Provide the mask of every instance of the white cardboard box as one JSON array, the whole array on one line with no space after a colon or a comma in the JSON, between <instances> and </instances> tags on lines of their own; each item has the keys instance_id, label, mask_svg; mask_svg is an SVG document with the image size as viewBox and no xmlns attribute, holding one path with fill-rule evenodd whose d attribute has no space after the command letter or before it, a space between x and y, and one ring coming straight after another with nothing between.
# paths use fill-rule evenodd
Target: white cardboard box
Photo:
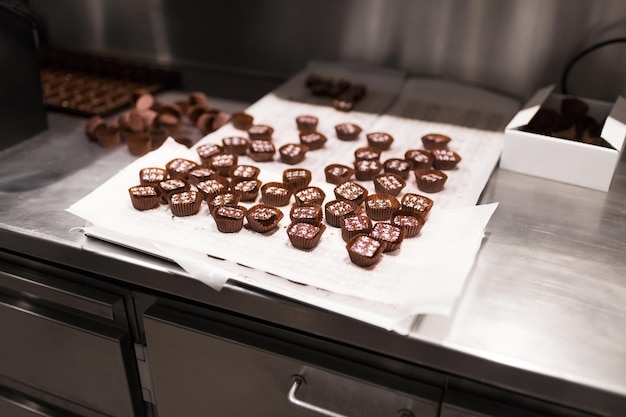
<instances>
[{"instance_id":1,"label":"white cardboard box","mask_svg":"<svg viewBox=\"0 0 626 417\"><path fill-rule=\"evenodd\" d=\"M604 124L601 135L614 149L519 130L527 124L541 107L548 107L558 111L563 95L553 93L554 86L549 86L539 90L514 117L505 129L504 145L500 161L500 168L525 174L608 192L614 172L622 154L626 137L626 100L619 96L614 104L582 98L589 106L589 114Z\"/></svg>"}]
</instances>

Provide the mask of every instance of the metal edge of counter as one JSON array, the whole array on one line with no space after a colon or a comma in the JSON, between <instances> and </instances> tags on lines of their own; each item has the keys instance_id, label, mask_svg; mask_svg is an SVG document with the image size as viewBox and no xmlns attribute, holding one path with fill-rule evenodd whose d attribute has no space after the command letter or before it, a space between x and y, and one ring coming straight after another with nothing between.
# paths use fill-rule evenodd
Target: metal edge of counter
<instances>
[{"instance_id":1,"label":"metal edge of counter","mask_svg":"<svg viewBox=\"0 0 626 417\"><path fill-rule=\"evenodd\" d=\"M83 250L80 245L73 246L59 243L0 227L0 241L4 250L36 260L76 269L97 277L104 277L123 285L131 285L139 290L154 291L165 297L171 296L236 313L257 320L280 326L393 358L451 377L458 377L554 404L559 407L565 407L606 416L618 416L626 407L626 398L617 394L549 375L539 373L480 357L476 355L415 338L406 337L353 319L249 287L229 283L219 292L188 276L177 265L104 242L97 243L98 250Z\"/></svg>"}]
</instances>

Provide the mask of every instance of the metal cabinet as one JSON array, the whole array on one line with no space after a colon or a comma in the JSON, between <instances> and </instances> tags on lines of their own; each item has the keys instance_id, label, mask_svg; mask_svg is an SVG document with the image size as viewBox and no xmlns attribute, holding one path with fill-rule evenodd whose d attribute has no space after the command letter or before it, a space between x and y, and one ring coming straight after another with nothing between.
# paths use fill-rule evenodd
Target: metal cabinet
<instances>
[{"instance_id":1,"label":"metal cabinet","mask_svg":"<svg viewBox=\"0 0 626 417\"><path fill-rule=\"evenodd\" d=\"M26 398L34 399L34 403L49 404L52 408L63 410L64 414L91 417L134 417L142 415L141 392L131 335L127 323L123 298L118 295L85 286L50 275L0 261L0 389L21 394ZM30 408L20 399L0 402L0 410L13 410L0 415L28 415Z\"/></svg>"},{"instance_id":2,"label":"metal cabinet","mask_svg":"<svg viewBox=\"0 0 626 417\"><path fill-rule=\"evenodd\" d=\"M158 415L164 417L203 416L237 416L252 415L256 417L305 416L350 416L437 417L441 392L437 388L377 369L369 369L362 364L352 363L346 358L335 358L332 352L311 348L309 343L282 340L279 333L263 334L229 323L220 323L155 305L144 314L148 358L155 392ZM339 371L335 365L342 363Z\"/></svg>"},{"instance_id":3,"label":"metal cabinet","mask_svg":"<svg viewBox=\"0 0 626 417\"><path fill-rule=\"evenodd\" d=\"M445 391L439 417L594 417L589 414L577 410L569 409L553 404L542 402L494 389L490 389L489 397L469 394L452 389Z\"/></svg>"}]
</instances>

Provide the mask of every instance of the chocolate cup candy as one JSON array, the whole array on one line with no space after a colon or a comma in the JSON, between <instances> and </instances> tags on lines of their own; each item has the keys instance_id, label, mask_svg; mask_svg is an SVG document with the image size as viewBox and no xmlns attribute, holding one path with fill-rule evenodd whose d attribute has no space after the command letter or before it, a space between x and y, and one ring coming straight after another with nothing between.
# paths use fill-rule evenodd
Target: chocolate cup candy
<instances>
[{"instance_id":1,"label":"chocolate cup candy","mask_svg":"<svg viewBox=\"0 0 626 417\"><path fill-rule=\"evenodd\" d=\"M350 260L356 265L362 267L370 267L375 265L380 262L385 249L386 243L376 239L367 235L359 234L348 241L346 245Z\"/></svg>"},{"instance_id":2,"label":"chocolate cup candy","mask_svg":"<svg viewBox=\"0 0 626 417\"><path fill-rule=\"evenodd\" d=\"M318 245L322 235L325 230L325 225L322 223L315 225L308 223L300 222L298 223L291 223L287 229L287 234L293 246L298 249L309 250L314 248Z\"/></svg>"}]
</instances>

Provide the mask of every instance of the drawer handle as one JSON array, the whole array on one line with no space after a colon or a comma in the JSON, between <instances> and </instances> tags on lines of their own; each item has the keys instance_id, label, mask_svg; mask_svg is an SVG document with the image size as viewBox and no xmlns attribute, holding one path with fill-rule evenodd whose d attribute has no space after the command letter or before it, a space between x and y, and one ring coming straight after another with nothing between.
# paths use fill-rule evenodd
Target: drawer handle
<instances>
[{"instance_id":1,"label":"drawer handle","mask_svg":"<svg viewBox=\"0 0 626 417\"><path fill-rule=\"evenodd\" d=\"M289 402L299 407L318 413L318 414L330 417L346 417L345 415L336 413L332 411L322 408L296 398L296 393L300 386L305 384L307 382L300 376L295 376L294 381L289 391L288 398Z\"/></svg>"}]
</instances>

